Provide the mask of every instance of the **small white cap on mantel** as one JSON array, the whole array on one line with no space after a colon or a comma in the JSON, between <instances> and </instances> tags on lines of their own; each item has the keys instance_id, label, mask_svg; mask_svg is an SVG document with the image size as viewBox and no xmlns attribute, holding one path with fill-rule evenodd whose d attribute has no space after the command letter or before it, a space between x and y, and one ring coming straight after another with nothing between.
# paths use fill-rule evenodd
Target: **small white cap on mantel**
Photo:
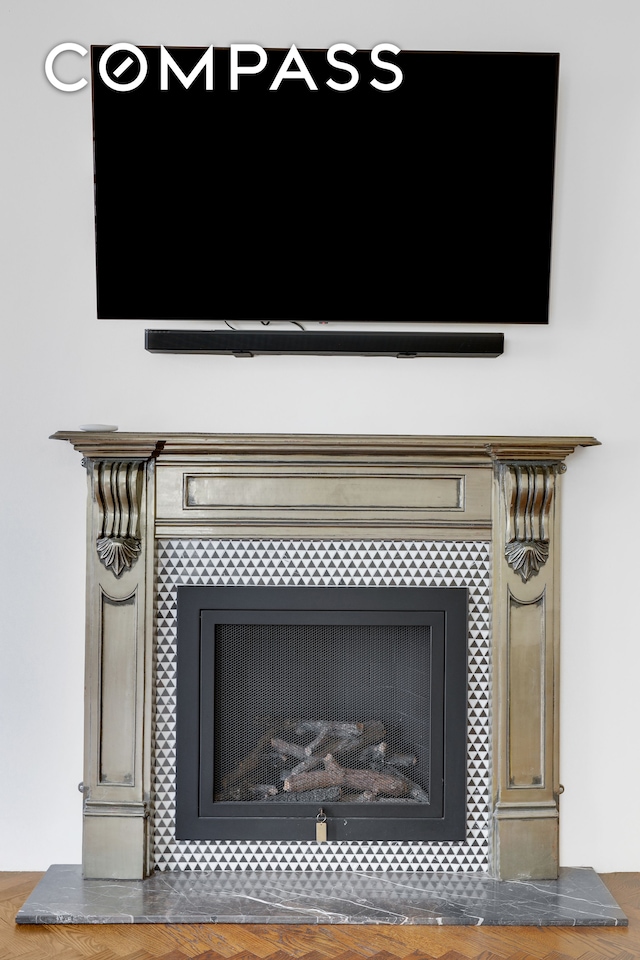
<instances>
[{"instance_id":1,"label":"small white cap on mantel","mask_svg":"<svg viewBox=\"0 0 640 960\"><path fill-rule=\"evenodd\" d=\"M80 425L79 430L86 432L114 432L118 430L118 426L116 425L94 423L92 424L88 424Z\"/></svg>"}]
</instances>

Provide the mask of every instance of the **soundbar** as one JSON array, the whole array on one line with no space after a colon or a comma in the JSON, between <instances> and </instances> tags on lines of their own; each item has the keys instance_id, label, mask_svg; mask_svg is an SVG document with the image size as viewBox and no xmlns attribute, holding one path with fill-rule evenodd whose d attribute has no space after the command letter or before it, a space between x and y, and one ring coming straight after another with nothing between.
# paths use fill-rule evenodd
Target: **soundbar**
<instances>
[{"instance_id":1,"label":"soundbar","mask_svg":"<svg viewBox=\"0 0 640 960\"><path fill-rule=\"evenodd\" d=\"M247 331L208 330L204 331L160 330L147 329L145 333L145 349L151 353L198 354L214 354L231 355L239 358L264 355L381 356L401 358L428 357L493 358L500 356L504 350L504 333L491 333L373 332L369 330L357 332L255 330Z\"/></svg>"}]
</instances>

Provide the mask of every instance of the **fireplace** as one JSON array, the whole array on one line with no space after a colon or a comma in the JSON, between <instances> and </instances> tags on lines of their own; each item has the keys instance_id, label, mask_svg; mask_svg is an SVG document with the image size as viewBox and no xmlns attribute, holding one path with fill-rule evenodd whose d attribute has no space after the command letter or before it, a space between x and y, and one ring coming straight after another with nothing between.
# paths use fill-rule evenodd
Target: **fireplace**
<instances>
[{"instance_id":1,"label":"fireplace","mask_svg":"<svg viewBox=\"0 0 640 960\"><path fill-rule=\"evenodd\" d=\"M467 591L463 588L184 586L178 588L178 633L176 839L181 840L253 840L388 841L465 840L465 805L467 705Z\"/></svg>"},{"instance_id":2,"label":"fireplace","mask_svg":"<svg viewBox=\"0 0 640 960\"><path fill-rule=\"evenodd\" d=\"M596 444L593 438L243 436L59 433L84 454L89 483L86 741L83 868L85 877L137 878L159 869L300 870L353 869L484 872L501 879L556 878L560 786L558 772L558 486L565 459L575 447ZM455 722L466 729L465 748L452 759L443 746L445 816L450 787L445 774L463 757L464 823L454 805L451 836L428 834L440 817L424 818L417 837L406 826L437 801L438 749L431 744L426 776L422 748L404 730L390 747L386 731L396 723L386 704L377 712L355 702L340 708L304 694L304 708L290 703L282 716L260 702L254 717L287 722L282 729L263 727L259 735L305 751L327 721L355 726L366 740L377 722L385 733L362 746L388 750L423 769L410 777L394 763L397 778L411 782L408 795L390 796L377 789L356 791L363 781L352 777L344 798L302 804L301 816L266 816L278 823L274 834L251 834L251 826L198 836L175 810L175 670L178 590L193 587L210 589L289 588L300 597L305 589L377 592L459 588L469 593L464 683L443 694L443 714L431 713L428 724L449 726L446 711L457 696L468 705ZM208 721L197 735L201 756L195 793L199 807L241 803L263 820L262 810L297 806L275 782L241 784L245 794L230 797L223 782L254 748L231 751L222 769L215 725ZM391 834L381 840L370 825L395 806ZM303 821L304 836L278 833L291 819ZM403 661L425 642L405 635ZM341 768L362 769L348 750L342 762L331 754ZM219 644L250 642L246 630L239 640L220 633ZM341 647L359 643L356 632L337 641ZM265 795L246 800L247 789L266 787ZM327 839L313 831L326 815ZM250 641L274 646L264 633ZM214 768L209 779L201 780L208 762ZM187 681L201 689L202 675ZM203 709L215 717L215 700ZM327 770L324 755L315 770Z\"/></svg>"}]
</instances>

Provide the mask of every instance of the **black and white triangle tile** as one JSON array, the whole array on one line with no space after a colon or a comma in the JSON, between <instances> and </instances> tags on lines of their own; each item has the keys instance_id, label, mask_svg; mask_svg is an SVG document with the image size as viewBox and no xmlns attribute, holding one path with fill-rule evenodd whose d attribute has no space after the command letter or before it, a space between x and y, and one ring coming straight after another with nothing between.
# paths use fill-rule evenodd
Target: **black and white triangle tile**
<instances>
[{"instance_id":1,"label":"black and white triangle tile","mask_svg":"<svg viewBox=\"0 0 640 960\"><path fill-rule=\"evenodd\" d=\"M483 541L347 541L179 539L158 541L156 556L156 636L153 765L153 845L155 870L284 870L321 871L344 870L471 872L488 870L491 779L491 544ZM183 584L208 585L345 586L382 586L467 587L469 594L468 732L467 745L467 841L432 843L384 842L332 842L321 845L299 841L175 841L176 588Z\"/></svg>"}]
</instances>

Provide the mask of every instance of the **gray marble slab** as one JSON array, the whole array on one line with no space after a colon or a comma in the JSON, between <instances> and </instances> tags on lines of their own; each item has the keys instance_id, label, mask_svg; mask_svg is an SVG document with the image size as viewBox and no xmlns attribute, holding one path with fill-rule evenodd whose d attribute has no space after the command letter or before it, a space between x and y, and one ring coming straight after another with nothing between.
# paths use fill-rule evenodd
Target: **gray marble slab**
<instances>
[{"instance_id":1,"label":"gray marble slab","mask_svg":"<svg viewBox=\"0 0 640 960\"><path fill-rule=\"evenodd\" d=\"M347 871L334 872L260 871L163 872L142 881L83 880L79 865L52 865L17 915L18 924L143 923L255 923L356 924L525 925L627 925L627 919L597 874L590 868L564 868L557 881L497 881L478 873L463 874Z\"/></svg>"}]
</instances>

